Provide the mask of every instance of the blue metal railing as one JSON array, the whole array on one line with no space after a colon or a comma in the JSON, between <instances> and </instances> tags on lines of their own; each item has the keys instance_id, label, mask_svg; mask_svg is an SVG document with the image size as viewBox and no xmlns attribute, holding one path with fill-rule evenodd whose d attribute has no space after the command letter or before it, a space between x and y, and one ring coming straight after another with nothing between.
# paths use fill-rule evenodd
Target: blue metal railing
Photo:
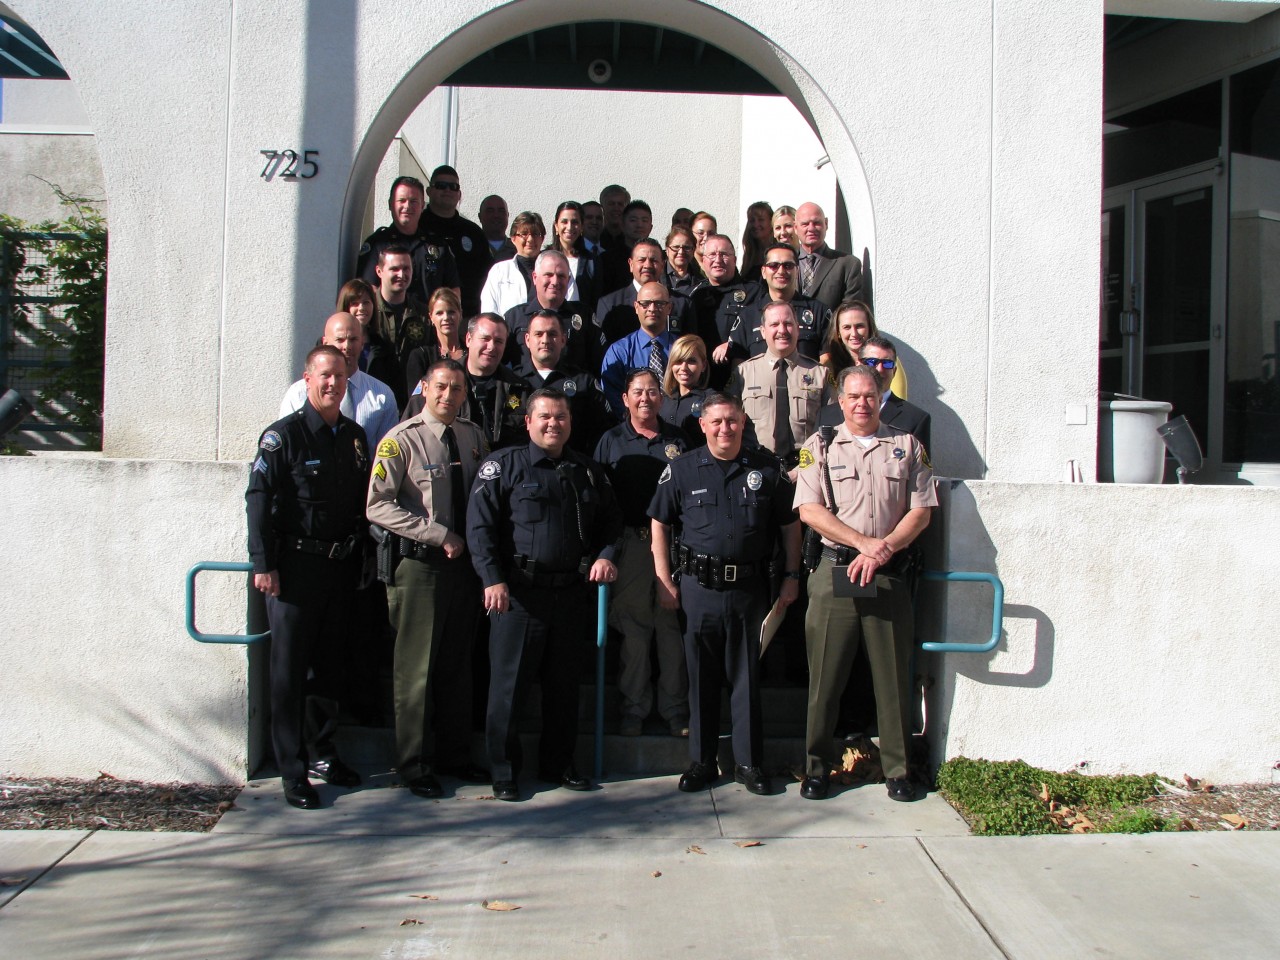
<instances>
[{"instance_id":1,"label":"blue metal railing","mask_svg":"<svg viewBox=\"0 0 1280 960\"><path fill-rule=\"evenodd\" d=\"M597 781L601 778L603 771L605 650L608 631L608 602L609 588L607 583L599 583L598 591L597 614L598 618L597 637L596 688L594 754L594 776Z\"/></svg>"},{"instance_id":2,"label":"blue metal railing","mask_svg":"<svg viewBox=\"0 0 1280 960\"><path fill-rule=\"evenodd\" d=\"M942 571L926 570L921 573L921 578L926 581L945 582L980 582L990 584L993 590L992 625L990 638L985 642L971 643L932 641L925 641L918 644L922 650L930 652L985 653L995 649L999 641L1002 626L1004 590L1002 582L994 574L964 571Z\"/></svg>"},{"instance_id":3,"label":"blue metal railing","mask_svg":"<svg viewBox=\"0 0 1280 960\"><path fill-rule=\"evenodd\" d=\"M188 571L186 579L186 606L185 615L187 632L194 640L204 643L234 643L251 644L269 638L269 632L248 635L240 634L204 634L197 629L195 613L196 599L195 582L198 574L203 571L248 573L253 571L253 565L248 562L228 562L207 561L197 563Z\"/></svg>"}]
</instances>

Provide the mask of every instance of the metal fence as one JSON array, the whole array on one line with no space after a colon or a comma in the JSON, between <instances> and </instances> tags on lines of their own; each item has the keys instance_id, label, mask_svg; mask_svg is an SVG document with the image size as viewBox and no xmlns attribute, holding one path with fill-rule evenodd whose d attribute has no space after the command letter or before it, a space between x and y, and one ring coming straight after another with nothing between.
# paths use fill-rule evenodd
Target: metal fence
<instances>
[{"instance_id":1,"label":"metal fence","mask_svg":"<svg viewBox=\"0 0 1280 960\"><path fill-rule=\"evenodd\" d=\"M10 388L18 390L35 408L11 438L32 449L86 449L95 445L95 438L79 429L68 417L67 408L58 397L44 396L51 388L49 371L71 366L66 353L42 343L37 331L62 332L65 328L65 311L72 301L60 295L61 283L47 260L43 244L76 239L76 235L56 233L0 232L0 393Z\"/></svg>"}]
</instances>

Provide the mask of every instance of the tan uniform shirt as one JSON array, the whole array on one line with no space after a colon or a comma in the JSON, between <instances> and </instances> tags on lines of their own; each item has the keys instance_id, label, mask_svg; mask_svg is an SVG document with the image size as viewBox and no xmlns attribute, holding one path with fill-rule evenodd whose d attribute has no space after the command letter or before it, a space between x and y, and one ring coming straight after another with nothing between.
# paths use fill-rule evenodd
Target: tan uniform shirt
<instances>
[{"instance_id":1,"label":"tan uniform shirt","mask_svg":"<svg viewBox=\"0 0 1280 960\"><path fill-rule=\"evenodd\" d=\"M370 521L405 538L433 546L441 546L448 531L465 538L465 518L453 517L449 458L442 436L446 425L425 411L396 425L378 445L367 497L367 516ZM457 418L452 425L460 455L466 495L470 490L481 463L489 449L478 426L467 419Z\"/></svg>"},{"instance_id":2,"label":"tan uniform shirt","mask_svg":"<svg viewBox=\"0 0 1280 960\"><path fill-rule=\"evenodd\" d=\"M792 454L792 450L774 451L775 394L777 374L775 364L780 360L767 352L739 364L727 387L727 392L741 397L746 414L752 421L758 441L763 447L780 456ZM782 361L787 365L788 397L792 434L797 447L815 430L821 408L833 399L827 368L796 352Z\"/></svg>"},{"instance_id":3,"label":"tan uniform shirt","mask_svg":"<svg viewBox=\"0 0 1280 960\"><path fill-rule=\"evenodd\" d=\"M847 425L842 423L837 429L827 454L836 508L833 512L840 521L861 534L882 539L892 532L904 515L912 508L938 506L931 467L927 465L922 446L916 438L881 423L871 447L866 448L850 434ZM801 451L793 505L798 509L801 504L814 503L830 508L823 486L822 453L819 434L808 437ZM823 537L826 546L840 546L831 541Z\"/></svg>"}]
</instances>

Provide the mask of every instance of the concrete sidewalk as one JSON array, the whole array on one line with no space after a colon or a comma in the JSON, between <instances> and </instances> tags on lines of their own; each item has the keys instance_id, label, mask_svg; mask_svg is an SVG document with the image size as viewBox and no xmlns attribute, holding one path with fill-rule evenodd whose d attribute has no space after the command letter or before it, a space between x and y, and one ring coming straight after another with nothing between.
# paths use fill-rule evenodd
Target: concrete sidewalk
<instances>
[{"instance_id":1,"label":"concrete sidewalk","mask_svg":"<svg viewBox=\"0 0 1280 960\"><path fill-rule=\"evenodd\" d=\"M1064 958L1276 957L1280 943L1280 837L1270 833L1242 833L988 839L969 837L962 821L936 794L911 805L890 803L879 786L842 792L824 803L803 802L793 782L781 796L758 798L731 784L700 795L679 794L673 777L619 780L585 795L544 788L517 805L486 799L487 789L445 781L445 799L417 799L384 774L356 792L321 786L327 809L304 813L285 806L277 781L253 782L212 833L0 832L0 878L26 881L0 888L0 950L6 958L420 958L662 958L691 951L708 958L871 957L914 958ZM516 903L513 913L485 910L484 900Z\"/></svg>"}]
</instances>

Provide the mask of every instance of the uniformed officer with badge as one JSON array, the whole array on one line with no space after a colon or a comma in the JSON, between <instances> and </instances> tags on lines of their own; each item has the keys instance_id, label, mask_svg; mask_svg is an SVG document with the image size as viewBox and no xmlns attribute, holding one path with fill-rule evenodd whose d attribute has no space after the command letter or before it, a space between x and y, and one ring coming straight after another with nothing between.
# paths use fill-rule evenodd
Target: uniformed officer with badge
<instances>
[{"instance_id":1,"label":"uniformed officer with badge","mask_svg":"<svg viewBox=\"0 0 1280 960\"><path fill-rule=\"evenodd\" d=\"M320 807L320 798L308 778L310 774L337 786L358 786L360 776L338 758L333 743L341 678L341 646L346 636L367 533L363 504L370 471L365 430L339 412L347 381L347 363L339 349L325 344L307 353L304 376L308 398L301 409L273 423L261 436L246 495L249 549L254 571L254 586L265 594L271 637L271 735L287 803L306 810Z\"/></svg>"},{"instance_id":2,"label":"uniformed officer with badge","mask_svg":"<svg viewBox=\"0 0 1280 960\"><path fill-rule=\"evenodd\" d=\"M771 600L770 562L778 536L782 538L785 568L777 602L785 608L799 595L800 529L791 505L793 486L773 456L742 448L745 417L739 399L722 394L710 394L703 405L702 424L707 446L682 455L662 474L650 507L652 546L660 602L669 609L682 609L685 616L684 645L690 685L690 765L679 781L679 789L689 793L707 788L717 777L721 685L729 682L735 779L754 794L772 793L772 785L761 769L763 745L758 677L761 627Z\"/></svg>"},{"instance_id":3,"label":"uniformed officer with badge","mask_svg":"<svg viewBox=\"0 0 1280 960\"><path fill-rule=\"evenodd\" d=\"M532 389L546 387L560 390L569 398L573 424L570 442L573 448L586 455L590 455L603 433L615 424L616 420L595 376L569 363L564 356L566 339L561 319L553 312L544 310L533 314L524 332L523 360L514 370Z\"/></svg>"},{"instance_id":4,"label":"uniformed officer with badge","mask_svg":"<svg viewBox=\"0 0 1280 960\"><path fill-rule=\"evenodd\" d=\"M484 608L492 617L490 632L490 687L485 732L496 799L519 800L518 777L522 761L518 723L530 685L536 678L541 685L542 728L538 752L538 778L573 790L590 790L591 782L578 774L574 761L577 733L579 676L593 619L594 594L586 584L614 582L622 519L604 468L568 447L572 419L568 399L561 392L544 388L533 392L527 402L526 422L530 443L494 452L481 466L468 508L467 545L484 588Z\"/></svg>"},{"instance_id":5,"label":"uniformed officer with badge","mask_svg":"<svg viewBox=\"0 0 1280 960\"><path fill-rule=\"evenodd\" d=\"M801 355L818 361L823 351L830 322L830 310L823 302L798 294L797 289L799 264L795 250L787 244L779 243L767 248L762 271L765 292L742 311L740 322L730 335L729 359L742 359L758 356L767 350L763 324L764 310L770 303L786 303L792 306L797 329L797 349Z\"/></svg>"},{"instance_id":6,"label":"uniformed officer with badge","mask_svg":"<svg viewBox=\"0 0 1280 960\"><path fill-rule=\"evenodd\" d=\"M571 280L571 274L567 257L558 251L548 249L539 254L535 262L533 277L534 294L528 302L508 310L504 317L510 333L504 362L513 368L522 363L525 333L533 316L539 312L548 311L554 313L560 318L566 341L564 351L567 358L574 365L585 368L588 355L585 309L580 302L566 300Z\"/></svg>"},{"instance_id":7,"label":"uniformed officer with badge","mask_svg":"<svg viewBox=\"0 0 1280 960\"><path fill-rule=\"evenodd\" d=\"M910 589L904 577L913 558L908 548L928 524L937 499L927 454L914 436L880 424L881 385L870 367L856 366L841 372L839 402L845 418L828 444L821 433L810 437L801 450L795 498L802 521L822 535L822 557L809 579L809 605L805 624L810 672L806 741L806 774L801 793L808 799L824 799L829 793L829 774L836 760L832 739L841 697L860 643L866 643L877 705L881 760L891 800L914 800L907 754L911 725L910 667L914 628Z\"/></svg>"},{"instance_id":8,"label":"uniformed officer with badge","mask_svg":"<svg viewBox=\"0 0 1280 960\"><path fill-rule=\"evenodd\" d=\"M697 332L703 337L708 356L714 365L709 371L709 383L713 389L722 390L730 375L730 337L742 324L744 315L755 319L758 315L757 303L763 295L759 282L746 280L738 271L735 249L731 238L717 233L704 238L702 256L707 282L698 286L691 296L696 313Z\"/></svg>"},{"instance_id":9,"label":"uniformed officer with badge","mask_svg":"<svg viewBox=\"0 0 1280 960\"><path fill-rule=\"evenodd\" d=\"M799 445L815 430L821 410L832 394L827 369L797 351L797 329L793 310L789 304L776 302L766 306L762 330L767 346L766 352L739 365L732 376L726 392L741 398L759 445L779 458L787 469L795 468Z\"/></svg>"},{"instance_id":10,"label":"uniformed officer with badge","mask_svg":"<svg viewBox=\"0 0 1280 960\"><path fill-rule=\"evenodd\" d=\"M654 694L650 679L650 651L657 651L657 710L673 736L688 736L688 680L677 613L658 602L647 511L663 469L685 451L686 443L682 431L658 419L661 396L657 375L647 368L630 371L623 384L622 397L629 418L606 432L595 448L594 459L608 470L622 509L625 526L616 586L610 600L610 623L622 633L621 668L618 685L622 700L621 735L638 736L653 706Z\"/></svg>"},{"instance_id":11,"label":"uniformed officer with badge","mask_svg":"<svg viewBox=\"0 0 1280 960\"><path fill-rule=\"evenodd\" d=\"M360 250L356 275L375 288L380 284L376 269L382 250L393 245L403 247L412 257L413 277L408 293L416 300L426 304L436 288L445 287L459 294L460 280L455 260L443 236L434 235L429 231L420 232L420 223L426 204L424 187L421 181L412 176L400 176L392 183L388 204L392 217L392 224L380 228L368 237Z\"/></svg>"},{"instance_id":12,"label":"uniformed officer with badge","mask_svg":"<svg viewBox=\"0 0 1280 960\"><path fill-rule=\"evenodd\" d=\"M430 365L422 380L425 408L421 413L398 424L378 445L367 497L367 517L383 531L378 570L387 583L390 616L396 635L393 665L397 772L414 795L431 798L443 794L435 774L451 775L470 782L488 782L488 773L470 761L472 639L480 593L479 584L465 551L465 510L470 488L488 448L477 425L457 416L465 397L463 367L447 358Z\"/></svg>"}]
</instances>

